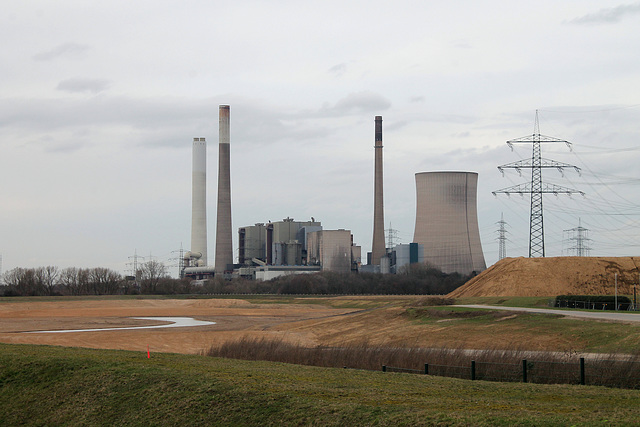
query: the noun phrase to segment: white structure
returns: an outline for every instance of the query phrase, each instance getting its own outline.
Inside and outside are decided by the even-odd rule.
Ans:
[[[192,162],[192,218],[191,241],[191,249],[187,256],[194,261],[190,262],[192,266],[207,266],[207,226],[206,203],[206,141],[204,137],[193,139]]]
[[[477,184],[478,174],[473,172],[425,172],[415,174],[417,196],[415,232],[413,241],[424,246],[424,262],[433,266],[447,273],[457,272],[465,275],[485,270],[486,266],[480,240],[477,217]]]

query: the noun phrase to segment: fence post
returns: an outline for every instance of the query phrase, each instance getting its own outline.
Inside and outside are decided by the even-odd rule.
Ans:
[[[428,363],[425,363],[424,366],[424,374],[427,375],[428,375]]]
[[[527,361],[528,360],[524,359],[522,361],[522,374],[523,382],[526,383],[527,383]]]
[[[386,372],[386,367],[387,369],[386,365],[382,365],[382,372]]]
[[[471,380],[475,380],[476,378],[476,365],[474,360],[472,360],[471,363]]]
[[[585,375],[585,361],[584,357],[581,357],[580,360],[580,383],[581,385],[585,385],[586,384]]]

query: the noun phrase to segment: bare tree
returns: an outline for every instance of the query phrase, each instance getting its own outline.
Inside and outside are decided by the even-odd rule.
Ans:
[[[72,295],[81,295],[83,292],[81,281],[81,273],[84,270],[73,267],[69,267],[64,269],[60,272],[59,279],[60,284],[65,288],[66,292]]]
[[[142,287],[143,293],[157,293],[158,289],[158,284],[161,279],[168,277],[167,267],[163,263],[152,260],[142,264],[140,268]]]
[[[122,278],[120,274],[107,268],[96,267],[89,270],[89,282],[92,293],[97,295],[108,294],[114,294],[118,292]]]
[[[54,295],[55,291],[55,287],[58,285],[59,270],[57,266],[46,266],[38,269],[39,280],[43,289],[44,289],[47,295]]]

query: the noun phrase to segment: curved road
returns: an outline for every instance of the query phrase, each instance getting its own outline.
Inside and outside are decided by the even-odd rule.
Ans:
[[[575,317],[599,320],[603,320],[625,322],[640,322],[640,312],[626,312],[604,311],[582,311],[547,309],[536,308],[516,307],[495,306],[485,305],[455,305],[456,307],[460,307],[509,311],[517,311],[550,314],[556,314],[571,317]]]
[[[149,326],[119,327],[88,329],[60,330],[30,331],[24,333],[60,333],[83,332],[108,331],[134,330],[139,329],[171,328],[174,327],[182,327],[203,326],[216,324],[216,322],[196,320],[190,317],[130,317],[133,319],[148,320],[152,320],[164,322],[168,322],[168,324],[155,325]]]

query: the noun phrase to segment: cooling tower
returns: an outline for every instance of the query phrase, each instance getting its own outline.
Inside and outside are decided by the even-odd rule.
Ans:
[[[375,160],[374,183],[374,222],[372,248],[371,265],[380,265],[380,259],[386,255],[386,251],[384,233],[384,217],[383,194],[383,171],[382,116],[375,116]]]
[[[473,172],[424,172],[415,174],[417,199],[415,234],[413,242],[424,245],[424,262],[432,265],[447,273],[457,272],[461,274],[484,271],[486,267],[480,240],[477,217],[477,182],[478,174]]]
[[[203,266],[207,266],[207,234],[206,211],[206,143],[205,138],[193,138],[192,161],[192,219],[191,242],[191,252],[197,260],[197,265]]]
[[[219,158],[218,181],[217,215],[216,234],[215,265],[215,273],[222,273],[227,269],[227,265],[233,264],[232,231],[231,208],[230,169],[230,110],[228,105],[219,105]]]

